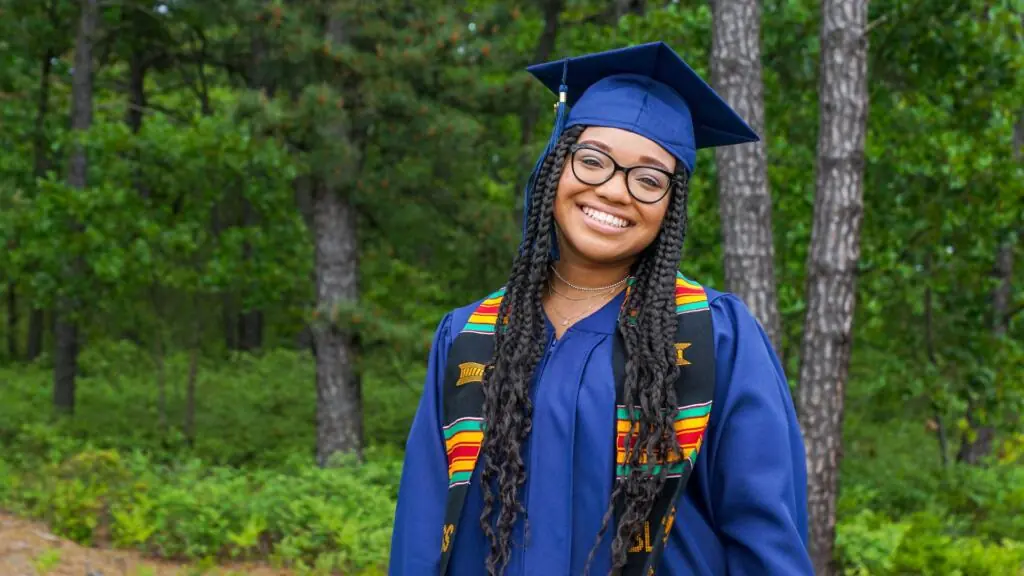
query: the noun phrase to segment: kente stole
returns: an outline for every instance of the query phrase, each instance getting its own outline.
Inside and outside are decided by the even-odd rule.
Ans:
[[[674,384],[679,406],[674,428],[684,459],[669,458],[666,482],[641,533],[635,537],[627,554],[628,562],[621,574],[625,576],[653,576],[669,536],[677,510],[676,506],[693,469],[709,421],[715,384],[713,331],[707,296],[703,287],[679,274],[676,280],[675,292],[677,327],[675,347],[679,376]],[[503,289],[492,294],[477,307],[455,339],[449,352],[443,387],[444,434],[449,472],[449,486],[441,546],[441,576],[446,576],[455,536],[472,475],[476,467],[483,440],[483,395],[481,387],[484,365],[492,359],[494,348],[494,332],[500,304],[505,293]],[[627,476],[625,439],[629,430],[629,413],[624,403],[625,356],[621,335],[616,333],[613,346],[613,368],[616,390],[616,463],[614,472],[617,483]],[[613,504],[615,517],[621,517],[625,503],[619,499]]]

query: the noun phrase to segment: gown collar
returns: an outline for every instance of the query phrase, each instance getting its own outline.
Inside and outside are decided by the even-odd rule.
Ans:
[[[626,291],[622,289],[614,298],[595,311],[578,321],[567,329],[565,335],[580,331],[611,335],[616,332],[619,313],[624,300]],[[553,333],[554,327],[546,312],[544,314],[546,328],[549,334]]]

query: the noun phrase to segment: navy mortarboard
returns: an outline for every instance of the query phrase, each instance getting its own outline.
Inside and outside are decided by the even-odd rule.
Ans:
[[[556,118],[549,142],[535,166],[526,190],[524,210],[529,206],[529,197],[535,184],[535,179],[543,160],[553,148],[563,130],[574,125],[598,126],[625,129],[643,136],[657,143],[670,153],[692,173],[697,149],[758,141],[758,136],[736,112],[677,54],[662,41],[564,59],[530,66],[529,71],[560,98],[556,106]]]

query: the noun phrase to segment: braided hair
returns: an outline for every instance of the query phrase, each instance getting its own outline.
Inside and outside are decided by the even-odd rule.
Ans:
[[[519,497],[527,476],[521,449],[532,428],[532,403],[528,392],[537,366],[545,351],[545,320],[542,297],[550,264],[554,222],[553,205],[569,150],[586,127],[576,125],[565,130],[539,170],[529,206],[522,247],[515,258],[498,314],[500,329],[495,331],[495,355],[485,368],[483,379],[485,433],[481,449],[483,504],[480,525],[490,544],[486,564],[488,576],[501,575],[511,556],[511,535],[518,516],[527,513]],[[664,484],[667,467],[661,466],[654,475],[641,462],[655,461],[668,454],[681,455],[672,425],[677,408],[674,383],[678,375],[674,347],[676,328],[674,284],[686,227],[688,187],[686,170],[680,165],[670,190],[670,205],[658,235],[633,264],[634,281],[623,307],[632,313],[619,315],[618,329],[625,347],[624,399],[627,406],[638,406],[633,417],[626,458],[630,474],[615,485],[611,502],[625,502],[612,544],[612,572],[625,565],[629,542],[643,527]],[[610,503],[587,562],[588,568],[612,517],[613,507]]]

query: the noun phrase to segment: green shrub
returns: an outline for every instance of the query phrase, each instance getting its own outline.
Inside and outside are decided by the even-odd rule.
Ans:
[[[159,557],[195,561],[208,558],[272,560],[283,565],[336,570],[380,570],[386,564],[394,509],[393,486],[402,463],[389,456],[380,457],[371,449],[366,464],[348,463],[330,470],[294,461],[280,470],[264,470],[211,467],[196,459],[172,467],[158,463],[139,453],[126,456],[112,450],[84,450],[56,464],[19,469],[1,460],[0,471],[18,490],[4,492],[4,504],[47,521],[55,532],[85,545],[108,539],[114,546],[136,548]]]

